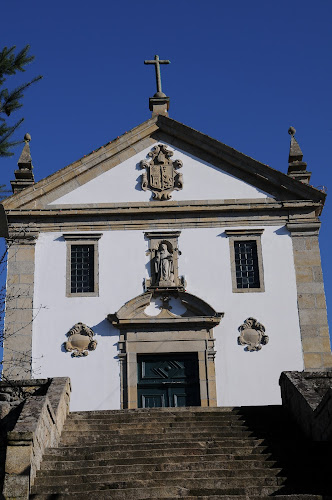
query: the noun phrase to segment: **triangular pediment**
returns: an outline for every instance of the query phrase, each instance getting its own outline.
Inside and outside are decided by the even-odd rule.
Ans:
[[[202,200],[265,200],[269,198],[280,200],[303,200],[324,201],[325,197],[323,193],[245,155],[205,135],[167,117],[159,116],[150,119],[129,132],[85,157],[3,201],[6,210],[18,208],[23,209],[46,208],[53,209],[59,206],[72,206],[93,205],[154,203],[151,191],[142,190],[140,161],[146,159],[148,154],[156,144],[166,144],[174,154],[173,158],[182,161],[183,189],[172,192],[172,203]]]
[[[184,186],[179,190],[174,190],[171,194],[171,199],[175,201],[228,199],[258,199],[270,197],[270,194],[262,190],[199,158],[164,142],[157,141],[152,145],[114,167],[50,203],[50,205],[82,205],[136,202],[150,202],[153,198],[153,191],[142,189],[142,169],[139,162],[146,159],[152,148],[162,144],[172,151],[175,159],[181,161],[182,165],[181,170]]]

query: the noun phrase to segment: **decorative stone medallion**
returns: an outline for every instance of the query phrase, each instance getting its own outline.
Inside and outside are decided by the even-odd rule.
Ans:
[[[241,345],[247,346],[246,350],[251,351],[257,351],[261,349],[262,345],[266,345],[268,343],[269,339],[268,335],[265,334],[265,327],[261,324],[255,319],[249,316],[244,322],[238,329],[240,335],[238,338],[238,344]]]
[[[93,339],[94,334],[93,330],[83,323],[79,322],[72,327],[67,334],[68,341],[64,343],[64,347],[67,352],[72,352],[72,357],[78,357],[87,356],[89,351],[95,350],[97,345],[97,341]]]
[[[142,175],[142,188],[144,191],[148,190],[152,191],[154,200],[167,200],[171,199],[171,192],[174,190],[181,190],[183,187],[183,175],[175,170],[182,167],[182,162],[178,160],[173,161],[170,159],[174,153],[168,150],[166,145],[159,144],[153,148],[148,154],[151,158],[151,160],[142,160],[140,163],[141,169],[145,168],[147,170]]]

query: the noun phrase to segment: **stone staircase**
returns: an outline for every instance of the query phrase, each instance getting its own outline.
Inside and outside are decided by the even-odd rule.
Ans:
[[[87,412],[71,413],[67,419],[59,447],[47,450],[33,487],[31,499],[65,499],[71,497],[79,499],[178,499],[229,499],[238,500],[274,497],[278,499],[307,500],[332,499],[332,486],[331,445],[327,443],[308,443],[289,420],[281,407],[268,407],[214,408],[180,408]]]

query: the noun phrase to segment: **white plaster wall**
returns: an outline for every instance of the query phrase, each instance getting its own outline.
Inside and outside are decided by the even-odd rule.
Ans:
[[[224,229],[200,229],[183,231],[179,244],[182,255],[180,259],[179,272],[187,277],[189,292],[202,297],[219,312],[224,312],[225,316],[213,333],[216,340],[216,368],[218,404],[223,406],[280,404],[281,400],[278,379],[283,370],[303,370],[303,361],[297,303],[296,283],[291,238],[287,230],[281,227],[266,226],[262,235],[262,246],[265,292],[247,293],[232,293],[229,242]],[[249,317],[253,317],[265,326],[269,341],[259,352],[246,352],[244,347],[237,345],[238,327]]]
[[[61,233],[45,233],[40,235],[36,244],[35,287],[34,297],[35,317],[33,324],[33,377],[70,376],[72,384],[71,410],[89,409],[116,409],[120,407],[120,379],[117,343],[119,334],[106,319],[107,314],[116,312],[128,299],[142,293],[142,281],[145,271],[145,259],[146,243],[141,235],[134,234],[124,232],[106,232],[99,241],[99,297],[66,297],[66,243]],[[98,344],[96,350],[89,353],[87,357],[72,358],[70,353],[64,352],[61,344],[67,340],[66,334],[73,325],[80,321],[86,324],[94,330]]]
[[[262,245],[265,286],[265,293],[232,293],[230,264],[229,241],[225,234],[225,228],[183,229],[179,238],[179,247],[183,254],[179,258],[179,273],[185,275],[188,284],[187,291],[200,297],[226,316],[215,330],[218,405],[244,405],[279,404],[281,400],[278,382],[281,370],[303,370],[303,363],[297,307],[296,287],[291,238],[286,230],[280,227],[266,226],[262,235]],[[117,354],[118,331],[112,327],[106,319],[107,314],[116,312],[124,303],[142,292],[142,279],[148,276],[148,243],[144,238],[144,231],[105,231],[99,242],[99,271],[100,297],[65,297],[66,243],[61,233],[41,233],[36,244],[35,290],[34,296],[35,318],[33,324],[33,351],[34,377],[71,376],[73,390],[71,404],[71,410],[116,409],[120,406],[120,375]],[[69,329],[80,320],[95,331],[98,344],[97,349],[84,358],[73,358],[61,348]],[[271,341],[258,352],[246,352],[243,346],[237,344],[238,328],[249,315],[263,324]],[[152,315],[160,311],[151,305],[148,312]]]
[[[172,196],[173,201],[190,200],[236,199],[266,198],[270,195],[206,162],[205,162],[170,145],[169,149],[174,151],[173,159],[180,159],[183,163],[183,167],[178,171],[183,174],[184,188],[180,191],[173,191]],[[141,160],[147,158],[147,154],[151,151],[150,147],[143,151],[69,193],[54,201],[50,205],[104,203],[131,202],[147,202],[152,198],[152,192],[141,190],[141,175],[143,171],[139,165]]]

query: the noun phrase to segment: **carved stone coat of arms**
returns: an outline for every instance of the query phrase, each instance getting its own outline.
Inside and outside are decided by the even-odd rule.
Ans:
[[[95,350],[97,345],[97,341],[93,339],[95,334],[91,328],[81,322],[79,322],[73,326],[67,334],[68,341],[63,344],[65,350],[72,353],[72,357],[78,357],[87,356],[89,351]]]
[[[268,336],[265,332],[265,327],[254,318],[248,317],[244,322],[238,329],[240,335],[238,338],[238,344],[240,345],[247,346],[245,350],[252,351],[257,351],[261,350],[262,346],[267,344],[269,340]]]
[[[158,144],[148,154],[151,158],[151,160],[142,160],[140,163],[141,168],[145,168],[147,170],[142,175],[142,188],[144,191],[149,190],[153,192],[154,199],[159,200],[167,200],[171,198],[171,192],[174,190],[181,190],[183,187],[183,179],[182,174],[177,172],[176,168],[182,168],[182,162],[178,160],[173,161],[169,158],[174,155],[172,151],[168,150],[166,145]]]

